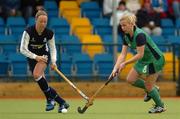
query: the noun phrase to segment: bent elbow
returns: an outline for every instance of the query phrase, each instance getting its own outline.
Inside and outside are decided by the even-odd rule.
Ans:
[[[23,49],[24,48],[20,47],[20,53],[23,54]]]
[[[22,47],[20,47],[20,53],[24,55],[25,55],[25,49]]]

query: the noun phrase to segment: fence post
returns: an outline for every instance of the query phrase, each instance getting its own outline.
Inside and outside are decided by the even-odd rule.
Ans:
[[[180,46],[178,46],[178,63],[179,67],[178,68],[178,72],[179,76],[177,81],[176,94],[178,96],[180,96]]]

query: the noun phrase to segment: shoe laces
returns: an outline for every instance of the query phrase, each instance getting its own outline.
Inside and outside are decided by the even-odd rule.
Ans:
[[[152,104],[152,107],[149,109],[154,109],[158,107],[156,104]]]
[[[151,109],[153,108],[154,109],[159,108],[157,107],[161,108],[165,108],[164,107],[156,105],[157,104],[152,104],[153,106]]]

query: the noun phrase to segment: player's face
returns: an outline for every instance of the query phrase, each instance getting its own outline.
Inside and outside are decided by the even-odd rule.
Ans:
[[[121,27],[123,32],[128,33],[130,33],[132,31],[133,27],[133,25],[129,23],[125,20],[122,20],[120,23]]]
[[[43,32],[46,27],[47,23],[47,16],[45,15],[41,15],[37,18],[36,22],[36,26],[38,30],[38,31]]]

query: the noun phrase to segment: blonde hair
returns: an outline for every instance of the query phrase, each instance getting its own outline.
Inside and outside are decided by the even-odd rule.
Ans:
[[[42,10],[38,10],[38,11],[35,16],[36,21],[37,20],[39,16],[43,15],[48,16],[46,12],[47,11]]]
[[[120,22],[125,20],[126,21],[129,23],[134,24],[132,25],[136,25],[136,18],[135,14],[131,13],[125,13],[120,20]]]

